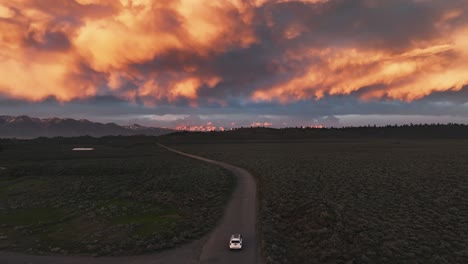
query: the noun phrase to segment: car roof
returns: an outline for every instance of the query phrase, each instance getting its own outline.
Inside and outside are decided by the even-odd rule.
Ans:
[[[231,239],[236,238],[241,238],[242,237],[241,234],[232,234],[231,237]]]

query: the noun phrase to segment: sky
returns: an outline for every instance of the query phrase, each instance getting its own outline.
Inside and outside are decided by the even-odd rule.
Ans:
[[[468,0],[152,0],[0,0],[0,115],[28,115],[41,118],[52,117],[82,118],[100,122],[112,122],[197,130],[205,130],[246,126],[289,127],[294,126],[323,126],[332,127],[374,124],[435,123],[468,123]]]

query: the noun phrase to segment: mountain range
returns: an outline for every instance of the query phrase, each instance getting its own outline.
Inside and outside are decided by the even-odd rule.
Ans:
[[[128,126],[123,126],[113,123],[98,123],[83,119],[78,120],[69,118],[44,118],[46,119],[35,118],[23,115],[24,116],[0,116],[0,138],[25,138],[48,137],[64,137],[87,136],[99,137],[113,135],[146,135],[157,136],[173,132],[174,130],[165,128],[149,127],[142,126],[135,124]]]

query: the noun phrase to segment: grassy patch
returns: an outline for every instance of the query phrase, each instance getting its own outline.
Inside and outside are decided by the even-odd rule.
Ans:
[[[136,215],[117,217],[109,221],[113,224],[136,225],[136,234],[143,236],[151,235],[157,232],[164,231],[169,231],[176,227],[178,221],[180,221],[182,217],[180,215],[176,214],[162,215],[154,213],[148,213],[146,214]]]
[[[64,222],[58,223],[54,225],[49,225],[35,233],[32,237],[41,241],[41,242],[49,247],[59,247],[68,249],[73,251],[83,247],[83,243],[94,234],[98,233],[101,229],[107,227],[91,219],[87,219],[82,217],[77,217]]]
[[[107,207],[111,206],[126,207],[132,207],[139,203],[131,200],[115,199],[111,199],[109,200],[105,200],[98,203],[97,202],[97,207]]]
[[[9,225],[28,225],[41,224],[49,222],[58,220],[66,215],[62,209],[52,208],[25,208],[23,209],[2,210],[2,212],[0,215],[0,224]]]

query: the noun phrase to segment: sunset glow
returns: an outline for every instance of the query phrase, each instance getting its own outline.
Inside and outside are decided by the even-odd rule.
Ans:
[[[40,102],[52,98],[64,106],[75,100],[87,100],[104,96],[151,108],[182,105],[192,108],[202,108],[207,105],[223,108],[233,104],[272,104],[285,105],[306,101],[313,104],[327,98],[352,96],[362,102],[394,101],[410,103],[435,94],[462,91],[468,84],[468,2],[461,0],[437,1],[398,0],[394,1],[364,0],[353,1],[337,0],[216,0],[210,1],[188,0],[119,0],[72,0],[56,1],[28,0],[0,0],[0,94],[4,99],[28,102]],[[260,123],[270,123],[270,119]]]

